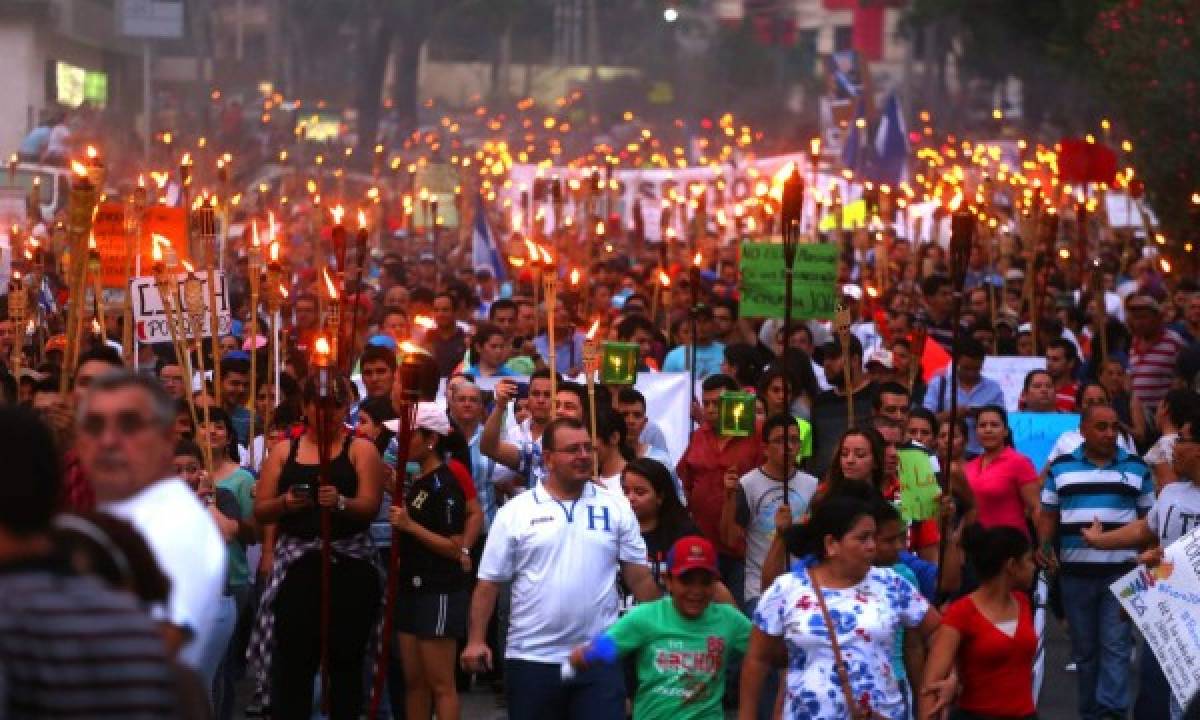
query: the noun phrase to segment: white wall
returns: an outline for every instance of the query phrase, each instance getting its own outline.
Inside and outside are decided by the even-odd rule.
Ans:
[[[44,67],[36,50],[35,35],[32,23],[24,21],[1,21],[0,26],[0,46],[3,50],[2,65],[0,69],[0,155],[6,163],[10,153],[15,152],[21,140],[27,132],[30,107],[36,120],[36,112],[44,103]]]

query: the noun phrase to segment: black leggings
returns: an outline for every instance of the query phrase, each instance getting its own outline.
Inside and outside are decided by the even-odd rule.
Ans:
[[[319,552],[313,550],[291,565],[275,600],[274,652],[271,662],[271,716],[277,720],[307,720],[312,716],[313,680],[320,666],[320,634],[319,630],[321,565]],[[364,704],[363,676],[367,642],[378,615],[381,594],[377,572],[369,562],[333,554],[331,581],[329,648],[330,720],[358,720]]]

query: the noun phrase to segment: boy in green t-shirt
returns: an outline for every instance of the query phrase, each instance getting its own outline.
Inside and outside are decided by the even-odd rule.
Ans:
[[[734,606],[713,602],[718,579],[716,550],[710,542],[696,535],[678,539],[668,556],[669,570],[667,581],[669,597],[636,606],[598,638],[572,652],[569,663],[577,670],[598,662],[615,662],[620,654],[636,653],[638,683],[633,707],[635,720],[697,720],[721,717],[726,667],[732,652],[745,653],[752,623]]]

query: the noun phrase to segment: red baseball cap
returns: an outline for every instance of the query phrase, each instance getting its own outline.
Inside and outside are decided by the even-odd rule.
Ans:
[[[713,544],[703,537],[695,536],[686,536],[676,541],[669,554],[669,572],[674,577],[678,577],[687,572],[699,569],[706,570],[714,575],[718,575],[717,554]]]

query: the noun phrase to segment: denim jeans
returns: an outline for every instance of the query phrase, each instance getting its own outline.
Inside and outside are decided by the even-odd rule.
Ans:
[[[625,691],[621,664],[596,664],[569,680],[562,680],[560,664],[541,663],[510,658],[505,660],[505,678],[509,720],[611,720],[625,717]]]
[[[1130,705],[1130,689],[1132,637],[1131,624],[1123,617],[1120,604],[1108,587],[1120,577],[1120,573],[1102,577],[1061,575],[1061,592],[1068,623],[1073,654],[1078,666],[1078,698],[1079,714],[1082,720],[1096,720],[1105,714],[1118,714],[1123,718]]]
[[[209,691],[210,700],[214,698],[218,675],[218,668],[225,656],[236,627],[238,611],[236,599],[231,595],[224,595],[220,598],[214,623],[210,632],[206,637],[197,639],[202,645],[200,666],[196,668],[202,678],[205,688]]]

